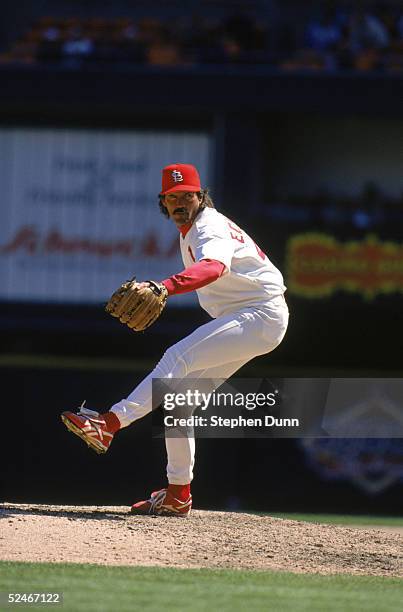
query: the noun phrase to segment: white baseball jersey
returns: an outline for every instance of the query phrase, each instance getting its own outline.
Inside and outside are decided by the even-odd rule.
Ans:
[[[245,306],[267,302],[271,297],[283,294],[286,289],[282,276],[280,272],[247,234],[233,222],[213,208],[205,208],[197,217],[190,229],[185,236],[180,235],[180,244],[182,256],[185,267],[189,267],[195,262],[205,259],[219,260],[227,267],[222,276],[215,281],[197,290],[198,297],[201,307],[205,310],[214,318],[236,311]]]

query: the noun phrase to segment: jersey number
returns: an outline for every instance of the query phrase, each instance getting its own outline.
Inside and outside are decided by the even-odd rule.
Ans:
[[[230,232],[231,238],[241,243],[245,243],[242,230],[241,229],[230,222],[228,224],[231,231]],[[255,242],[253,243],[259,256],[262,260],[263,260],[267,259],[265,254]]]

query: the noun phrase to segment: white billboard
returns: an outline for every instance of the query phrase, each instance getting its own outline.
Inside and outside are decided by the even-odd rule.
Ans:
[[[183,269],[179,248],[178,229],[159,212],[158,195],[161,185],[161,170],[165,165],[177,162],[192,163],[198,167],[203,185],[209,185],[210,137],[206,133],[101,130],[0,128],[0,280],[0,299],[7,300],[93,303],[105,301],[122,281],[135,275],[139,280],[152,279],[160,280]],[[173,299],[178,305],[195,301],[192,294]]]

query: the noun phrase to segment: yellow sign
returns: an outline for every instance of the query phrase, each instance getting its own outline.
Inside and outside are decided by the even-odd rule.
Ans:
[[[358,293],[368,298],[372,298],[381,293],[403,292],[403,244],[380,240],[371,234],[361,241],[340,242],[330,235],[315,233],[308,233],[294,236],[288,240],[286,248],[286,279],[290,293],[301,296],[317,298],[328,296],[339,290]]]

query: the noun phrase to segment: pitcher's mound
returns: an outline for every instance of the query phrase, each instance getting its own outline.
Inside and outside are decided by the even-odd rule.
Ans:
[[[375,529],[363,529],[303,522],[242,513],[194,511],[189,518],[141,516],[129,515],[129,507],[73,506],[59,506],[0,503],[0,559],[14,561],[91,563],[108,565],[159,566],[186,568],[225,568],[259,570],[277,570],[323,574],[340,573],[398,576],[403,576],[401,552],[403,548],[403,535]]]

